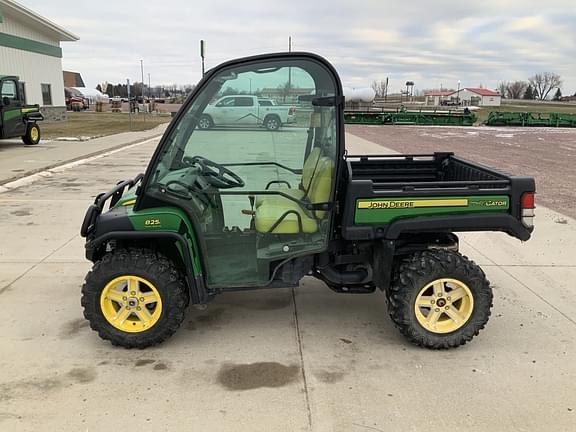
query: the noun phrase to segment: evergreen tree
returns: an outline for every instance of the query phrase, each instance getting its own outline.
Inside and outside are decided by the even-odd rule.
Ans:
[[[553,98],[554,101],[558,101],[560,100],[562,96],[562,92],[561,92],[560,88],[558,88]]]
[[[523,99],[527,100],[531,100],[535,99],[535,97],[533,89],[531,85],[527,85],[529,86],[526,88],[523,98]]]

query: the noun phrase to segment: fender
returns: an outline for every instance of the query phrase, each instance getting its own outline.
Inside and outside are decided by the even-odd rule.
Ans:
[[[85,246],[86,250],[86,258],[91,261],[94,261],[95,253],[99,248],[108,241],[120,239],[135,240],[141,240],[163,238],[175,240],[180,246],[179,251],[182,255],[183,260],[186,273],[186,282],[190,294],[190,298],[193,304],[205,304],[210,299],[201,274],[195,275],[193,271],[193,261],[190,254],[188,242],[183,235],[176,232],[164,231],[145,232],[129,231],[111,231],[88,241]]]
[[[518,220],[509,214],[483,214],[455,215],[451,215],[431,217],[418,217],[407,219],[397,220],[389,225],[384,235],[385,239],[396,240],[403,232],[450,232],[481,231],[485,230],[492,231],[503,231],[510,235],[523,241],[529,240],[532,230],[526,227]]]

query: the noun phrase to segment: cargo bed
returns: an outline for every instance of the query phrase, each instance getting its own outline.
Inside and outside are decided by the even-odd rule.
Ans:
[[[349,239],[378,238],[389,238],[410,229],[448,231],[489,230],[504,231],[523,240],[529,238],[532,227],[521,223],[522,214],[521,201],[523,193],[533,193],[535,189],[534,179],[526,177],[514,177],[486,166],[457,157],[452,153],[436,153],[430,154],[396,155],[346,155],[346,205],[344,210],[343,237]]]

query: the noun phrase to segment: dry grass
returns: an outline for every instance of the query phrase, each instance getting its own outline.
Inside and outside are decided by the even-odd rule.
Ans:
[[[171,120],[170,115],[144,114],[136,115],[132,115],[132,124],[130,125],[129,115],[125,113],[106,113],[84,112],[68,112],[66,121],[49,123],[44,122],[40,125],[43,138],[74,137],[90,136],[89,137],[112,135],[123,132],[148,130]]]

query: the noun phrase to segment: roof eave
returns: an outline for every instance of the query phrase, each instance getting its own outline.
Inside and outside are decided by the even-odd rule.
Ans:
[[[484,92],[480,92],[476,89],[472,88],[464,88],[466,89],[463,89],[481,96],[491,96],[489,97],[501,96],[501,94],[494,92],[493,92],[490,90],[485,89]],[[488,91],[491,93],[487,94],[486,95],[486,91]]]
[[[59,41],[78,41],[80,37],[66,30],[53,22],[29,9],[22,5],[11,0],[0,0],[0,4],[5,8],[10,9],[15,13],[23,15],[28,18],[39,23],[48,28],[59,36]]]

